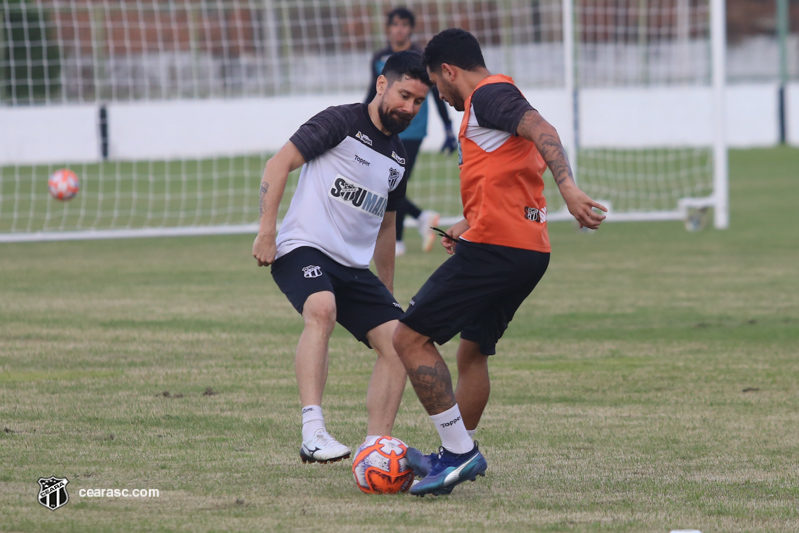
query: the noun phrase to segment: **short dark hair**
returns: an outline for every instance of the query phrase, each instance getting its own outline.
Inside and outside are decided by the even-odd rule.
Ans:
[[[412,50],[407,50],[395,53],[388,57],[381,73],[388,79],[390,84],[404,76],[414,79],[417,79],[430,86],[431,84],[427,71],[422,62],[422,57],[419,52]]]
[[[415,17],[412,11],[404,7],[398,7],[390,11],[387,15],[386,26],[390,26],[392,23],[395,16],[401,20],[408,20],[412,28],[415,27]]]
[[[446,63],[467,70],[475,70],[480,67],[486,67],[479,43],[471,33],[459,28],[452,28],[443,31],[434,36],[425,47],[423,60],[424,66],[435,72],[440,70],[442,64]]]

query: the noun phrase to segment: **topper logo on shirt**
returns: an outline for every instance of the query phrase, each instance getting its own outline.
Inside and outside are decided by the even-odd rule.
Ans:
[[[537,221],[543,223],[547,221],[547,208],[545,207],[538,209],[525,206],[525,219],[532,221]]]
[[[385,213],[387,202],[386,198],[355,183],[349,181],[341,175],[337,175],[332,187],[329,191],[329,196],[334,199],[340,202],[363,211],[371,215],[382,219]]]
[[[399,164],[404,166],[405,164],[405,159],[401,157],[394,151],[392,151],[391,157],[396,160]]]
[[[393,191],[396,186],[399,179],[400,175],[398,170],[394,168],[390,168],[388,181],[389,189]]]
[[[371,147],[373,144],[372,140],[366,135],[364,134],[360,131],[358,131],[356,135],[356,138],[366,145]]]

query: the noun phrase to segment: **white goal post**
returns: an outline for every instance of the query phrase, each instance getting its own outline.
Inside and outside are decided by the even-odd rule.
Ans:
[[[685,220],[687,229],[697,229],[707,208],[713,208],[715,228],[723,229],[729,226],[727,145],[725,137],[726,37],[725,0],[676,0],[654,3],[638,0],[623,2],[564,1],[565,91],[572,94],[571,135],[568,144],[571,162],[581,188],[610,207],[608,221]],[[571,217],[563,208],[551,214],[549,220],[567,220]],[[550,192],[548,199],[560,200]],[[650,18],[658,20],[653,29]]]
[[[686,220],[697,226],[703,213],[712,209],[716,228],[729,226],[725,124],[725,6],[723,0],[433,0],[398,2],[377,0],[0,0],[0,242],[255,232],[258,214],[258,186],[265,162],[306,119],[327,106],[363,100],[367,92],[369,56],[385,44],[385,16],[395,5],[406,4],[416,15],[415,39],[422,44],[441,29],[460,26],[473,32],[481,42],[489,71],[511,75],[529,100],[559,131],[583,190],[611,208],[608,221]],[[430,106],[428,132],[407,193],[419,207],[438,210],[449,220],[456,220],[461,210],[456,158],[438,154],[445,133],[434,106]],[[47,179],[58,168],[71,168],[81,180],[81,191],[67,203],[49,197]],[[549,177],[547,194],[550,221],[571,219]],[[288,199],[296,182],[295,173],[285,194]],[[461,115],[449,109],[456,128]]]

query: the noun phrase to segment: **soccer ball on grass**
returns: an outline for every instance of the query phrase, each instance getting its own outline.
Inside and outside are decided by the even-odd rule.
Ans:
[[[352,470],[356,484],[361,491],[368,494],[391,494],[408,491],[412,485],[414,474],[405,456],[407,447],[401,440],[388,436],[383,436],[366,440],[358,449],[353,460]]]

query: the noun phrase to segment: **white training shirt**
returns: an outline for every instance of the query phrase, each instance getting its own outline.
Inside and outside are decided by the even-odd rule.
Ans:
[[[331,107],[316,115],[297,130],[290,140],[299,150],[306,162],[302,167],[297,188],[277,236],[277,258],[305,245],[318,249],[342,265],[357,268],[368,268],[373,255],[378,232],[386,211],[396,211],[397,205],[405,197],[405,152],[398,135],[387,136],[377,129],[369,117],[367,104],[352,104]]]

